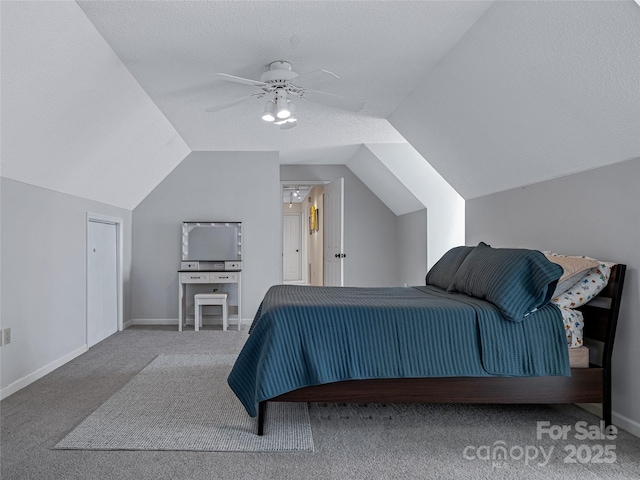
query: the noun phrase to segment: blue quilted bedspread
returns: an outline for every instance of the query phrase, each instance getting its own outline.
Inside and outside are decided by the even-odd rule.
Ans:
[[[302,387],[351,379],[414,377],[570,375],[568,352],[561,313],[554,305],[548,305],[539,309],[520,322],[507,321],[493,304],[462,294],[448,293],[436,287],[377,288],[296,286],[278,285],[269,289],[255,317],[250,334],[228,378],[228,383],[251,416],[256,416],[259,402]]]

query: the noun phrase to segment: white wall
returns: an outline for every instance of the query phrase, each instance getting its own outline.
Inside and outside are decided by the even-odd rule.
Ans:
[[[344,165],[282,165],[280,171],[281,181],[286,182],[303,183],[307,181],[331,181],[341,177],[344,178],[344,240],[346,257],[344,261],[344,286],[399,286],[397,274],[397,258],[396,217],[390,209],[379,199]]]
[[[86,246],[87,212],[122,218],[124,238],[123,264],[124,296],[124,321],[129,317],[131,309],[129,283],[131,264],[131,211],[70,195],[52,191],[1,177],[1,284],[1,306],[2,328],[12,328],[12,342],[1,347],[1,379],[2,397],[12,393],[86,350]]]
[[[640,266],[640,190],[637,183],[640,178],[640,157],[626,162],[475,199],[467,202],[466,224],[467,244],[473,245],[482,240],[496,247],[519,247],[554,251],[565,254],[586,255],[605,261],[623,263],[628,265],[613,355],[613,422],[640,436],[640,377],[637,372],[640,361],[640,323],[637,318],[640,307],[640,289],[637,270]]]
[[[427,234],[427,264],[430,269],[450,248],[464,244],[465,232],[464,228],[465,220],[465,201],[413,146],[406,144],[367,144],[366,146],[404,186],[408,191],[412,193],[429,212]]]
[[[160,183],[133,211],[133,252],[134,262],[132,270],[132,319],[170,319],[178,323],[178,285],[177,272],[181,258],[181,222],[186,221],[210,220],[215,221],[243,221],[242,313],[245,320],[253,318],[267,289],[281,281],[282,196],[279,178],[278,156],[276,152],[193,152]]]
[[[398,275],[401,286],[406,284],[410,286],[421,285],[425,285],[425,280],[427,269],[428,247],[427,245],[428,213],[427,209],[423,209],[397,217],[397,222],[398,226],[397,230],[398,252]]]

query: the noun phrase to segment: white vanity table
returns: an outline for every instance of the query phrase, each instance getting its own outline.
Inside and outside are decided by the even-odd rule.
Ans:
[[[182,259],[178,273],[179,306],[178,311],[179,332],[186,323],[188,305],[193,304],[193,293],[211,293],[215,291],[228,294],[228,319],[236,320],[239,330],[242,322],[241,303],[242,237],[242,222],[207,222],[182,222],[182,231],[181,254]]]
[[[186,323],[187,311],[187,298],[194,299],[193,296],[187,297],[187,290],[188,284],[205,284],[213,288],[218,285],[221,291],[225,291],[225,288],[235,284],[237,288],[236,302],[229,304],[229,317],[232,321],[235,318],[240,323],[242,318],[241,309],[241,271],[186,271],[182,270],[178,272],[179,278],[178,286],[179,294],[179,306],[178,310],[179,318],[179,331],[183,331],[183,327]]]

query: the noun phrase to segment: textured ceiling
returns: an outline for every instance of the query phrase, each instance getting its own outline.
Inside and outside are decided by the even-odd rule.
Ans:
[[[432,71],[424,83],[417,88],[389,118],[390,122],[464,198],[469,199],[619,162],[640,156],[640,5],[630,1],[566,2],[497,2]]]
[[[433,67],[490,6],[491,2],[419,2],[249,1],[177,2],[79,1],[80,6],[132,74],[192,150],[279,150],[284,158],[305,157],[320,161],[342,146],[406,141],[385,119],[410,92],[418,86]],[[282,131],[260,119],[264,102],[255,100],[215,113],[205,113],[205,108],[252,93],[258,89],[216,79],[208,74],[222,72],[256,80],[274,60],[288,60],[300,74],[324,68],[340,76],[340,80],[311,86],[329,93],[364,100],[365,106],[361,112],[353,113],[311,103],[297,102],[299,123],[296,128]]]

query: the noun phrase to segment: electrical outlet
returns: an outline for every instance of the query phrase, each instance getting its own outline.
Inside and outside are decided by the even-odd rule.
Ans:
[[[6,345],[10,343],[11,343],[11,328],[5,328],[3,332],[3,344]]]

